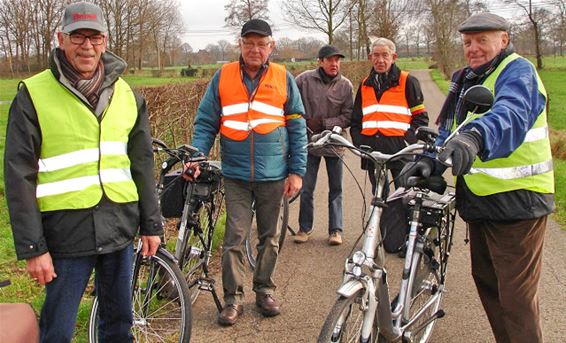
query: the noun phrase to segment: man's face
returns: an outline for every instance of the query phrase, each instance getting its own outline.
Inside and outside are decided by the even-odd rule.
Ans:
[[[464,55],[470,67],[474,69],[493,60],[501,51],[502,49],[506,48],[509,42],[509,37],[507,33],[503,31],[486,31],[488,32],[466,33],[462,34],[464,49]]]
[[[383,45],[378,45],[380,46],[375,46],[370,54],[370,59],[373,65],[374,70],[378,73],[384,73],[389,71],[392,65],[395,61],[397,57],[396,53],[391,51],[388,47]]]
[[[273,50],[275,42],[271,38],[252,33],[245,36],[240,39],[240,46],[242,57],[247,68],[258,69],[267,62],[270,55]]]
[[[106,36],[97,31],[88,29],[79,29],[69,34],[65,34],[61,32],[58,33],[59,48],[63,50],[68,61],[76,70],[80,72],[83,78],[90,79],[94,73],[100,60],[101,56],[105,51],[107,43],[107,39]]]
[[[340,71],[340,60],[341,60],[340,56],[329,56],[331,57],[326,57],[321,60],[319,58],[319,66],[323,69],[326,74],[333,77],[337,76]]]

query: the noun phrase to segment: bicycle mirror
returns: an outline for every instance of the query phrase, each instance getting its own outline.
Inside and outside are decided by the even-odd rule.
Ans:
[[[468,112],[481,113],[488,111],[491,107],[494,101],[494,97],[491,91],[486,87],[482,85],[475,85],[466,90],[463,96],[464,104],[465,108]]]

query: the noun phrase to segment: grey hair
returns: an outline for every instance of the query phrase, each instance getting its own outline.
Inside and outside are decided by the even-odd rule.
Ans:
[[[394,42],[388,39],[383,37],[378,37],[380,38],[376,38],[372,43],[371,47],[372,51],[376,46],[384,46],[388,47],[391,52],[395,53],[396,51],[396,47]]]

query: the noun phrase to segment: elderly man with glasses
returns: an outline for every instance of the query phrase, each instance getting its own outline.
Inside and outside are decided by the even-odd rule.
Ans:
[[[256,304],[263,316],[270,317],[280,314],[280,306],[273,296],[276,287],[273,276],[278,254],[278,243],[280,232],[277,222],[283,196],[292,196],[300,190],[306,169],[306,124],[303,118],[304,110],[299,91],[293,77],[283,66],[269,61],[269,57],[275,46],[269,23],[259,19],[252,19],[243,25],[239,42],[241,54],[239,61],[223,65],[213,77],[197,111],[192,144],[204,154],[208,154],[219,132],[222,151],[222,167],[225,183],[225,193],[227,217],[222,256],[222,276],[225,305],[217,320],[222,325],[233,325],[243,310],[242,303],[244,299],[244,241],[251,227],[252,217],[252,203],[255,203],[255,213],[259,240],[257,262],[253,278],[253,290],[256,294]],[[195,169],[195,177],[199,174],[198,165],[186,165]]]
[[[41,285],[45,285],[46,295],[40,318],[41,342],[71,342],[79,303],[94,268],[97,295],[100,302],[99,341],[132,342],[130,328],[132,324],[131,286],[133,255],[133,239],[139,230],[142,237],[144,255],[153,255],[159,247],[162,230],[158,206],[153,187],[153,161],[147,109],[144,99],[135,93],[120,76],[126,68],[126,62],[106,50],[107,42],[105,21],[101,9],[92,3],[81,2],[68,5],[64,12],[61,31],[57,33],[59,47],[52,50],[49,69],[24,80],[10,108],[7,132],[4,164],[6,185],[5,192],[10,215],[17,257],[26,260],[28,274]]]

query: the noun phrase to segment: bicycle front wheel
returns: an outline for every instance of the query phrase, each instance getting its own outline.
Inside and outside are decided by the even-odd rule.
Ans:
[[[158,342],[173,342],[186,343],[190,342],[192,319],[191,304],[189,298],[189,290],[186,282],[178,266],[163,251],[158,251],[155,256],[146,259],[136,254],[136,261],[134,266],[132,291],[133,319],[132,333],[136,343],[145,342],[149,343]],[[93,343],[98,342],[98,299],[95,297],[89,320],[89,342]]]
[[[256,265],[257,253],[257,246],[259,243],[258,233],[256,221],[254,216],[251,228],[245,241],[245,245],[246,255],[251,269],[254,270]],[[278,251],[281,251],[286,236],[288,224],[289,212],[289,200],[284,196],[281,207],[278,220],[277,225],[280,229],[279,246]]]
[[[367,300],[364,300],[365,289],[360,289],[354,294],[348,297],[339,296],[329,313],[323,325],[317,341],[318,343],[341,342],[360,342],[362,326],[367,309]],[[374,342],[378,334],[377,324],[377,318],[375,318],[369,342]]]

